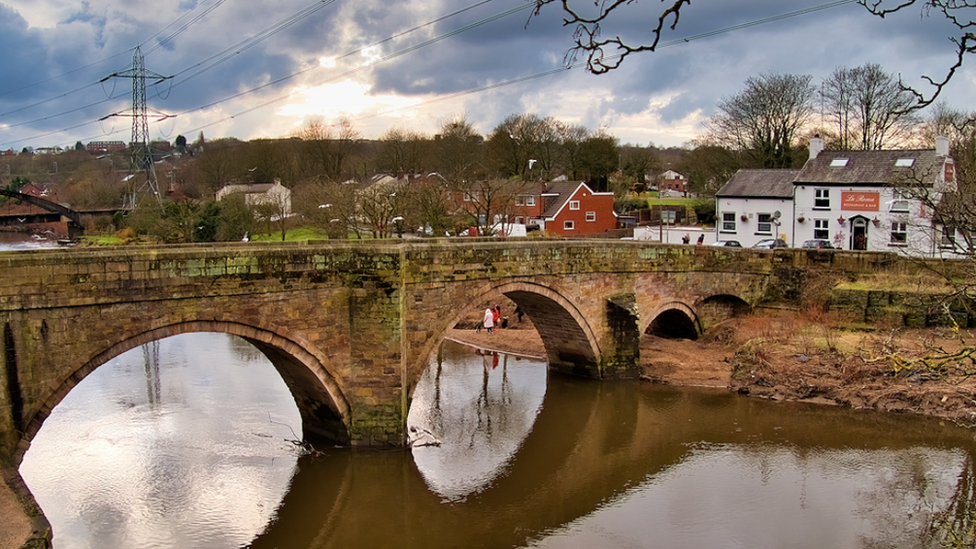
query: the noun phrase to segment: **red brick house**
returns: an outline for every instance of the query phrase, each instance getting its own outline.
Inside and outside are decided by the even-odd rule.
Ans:
[[[659,191],[670,191],[680,193],[687,193],[687,180],[685,176],[672,170],[667,170],[658,177],[658,187]]]
[[[513,213],[515,223],[523,223],[530,227],[534,225],[551,235],[574,236],[601,233],[617,228],[617,216],[614,210],[614,194],[610,192],[595,192],[583,182],[561,181],[544,183],[538,192],[517,196]]]

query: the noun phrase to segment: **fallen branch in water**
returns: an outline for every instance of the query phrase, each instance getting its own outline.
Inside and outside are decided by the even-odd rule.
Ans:
[[[290,425],[272,420],[269,412],[269,422],[273,424],[283,425],[287,427],[295,438],[291,439],[284,439],[285,441],[290,443],[299,450],[299,456],[326,457],[326,454],[317,450],[307,441],[299,439],[293,429]]]

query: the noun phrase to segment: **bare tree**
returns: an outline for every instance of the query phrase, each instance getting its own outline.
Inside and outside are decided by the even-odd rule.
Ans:
[[[342,179],[345,175],[351,157],[355,151],[360,135],[349,120],[345,118],[340,119],[332,125],[319,118],[310,121],[297,133],[303,144],[302,150],[306,175],[310,177],[322,174],[335,181]]]
[[[603,191],[608,189],[608,176],[619,168],[620,160],[620,150],[617,138],[608,133],[604,128],[594,133],[590,134],[581,142],[579,152],[580,164],[578,172],[579,178],[588,181],[594,190]]]
[[[373,183],[360,189],[356,194],[357,211],[362,221],[366,223],[374,238],[390,238],[395,230],[401,237],[405,219],[404,215],[405,194],[402,187],[404,183],[400,180],[390,177]]]
[[[488,159],[491,167],[499,174],[504,177],[516,177],[524,179],[528,170],[529,160],[536,156],[538,135],[538,129],[543,120],[532,114],[511,114],[495,127],[488,137],[486,142]]]
[[[838,141],[835,146],[840,149],[878,150],[898,146],[908,139],[911,129],[917,121],[910,108],[914,101],[912,94],[901,87],[896,78],[888,73],[878,64],[867,64],[853,69],[837,68],[826,80],[823,87],[825,110],[836,128]]]
[[[300,185],[296,192],[295,200],[297,213],[301,214],[306,222],[325,229],[330,239],[346,239],[351,232],[361,239],[362,232],[357,211],[357,199],[358,184],[332,181],[324,175],[320,175]]]
[[[412,227],[419,227],[421,234],[431,236],[444,236],[446,232],[454,227],[454,220],[451,213],[450,200],[450,192],[445,180],[438,174],[434,173],[427,177],[412,181],[408,185],[404,185],[400,191],[404,193],[403,212],[407,224]]]
[[[731,148],[743,151],[750,155],[756,168],[791,168],[794,163],[794,147],[796,139],[813,112],[814,88],[811,83],[812,77],[808,75],[781,75],[769,73],[747,79],[745,89],[740,93],[721,101],[718,106],[720,111],[706,124],[713,138]]]
[[[471,217],[472,224],[478,228],[480,235],[489,236],[494,235],[497,225],[509,222],[514,208],[516,196],[524,194],[530,183],[515,179],[490,179],[455,188],[459,199],[458,207]]]
[[[631,178],[638,184],[642,186],[647,182],[649,173],[659,171],[661,166],[660,161],[653,146],[641,147],[626,146],[621,149],[621,160],[620,167],[624,173]]]
[[[483,138],[464,115],[457,115],[442,124],[440,131],[434,138],[434,145],[437,155],[437,171],[454,185],[467,181],[472,181],[478,176],[484,176],[485,168],[481,166]]]
[[[704,139],[690,143],[693,147],[684,154],[676,166],[678,170],[687,176],[690,189],[698,194],[707,195],[713,195],[723,185],[740,169],[744,166],[740,153],[722,146],[716,143]]]
[[[390,128],[380,139],[380,149],[377,160],[377,168],[382,172],[396,174],[401,171],[408,173],[418,173],[424,171],[427,165],[428,148],[430,140],[422,134],[399,128]]]
[[[559,143],[563,165],[566,172],[570,179],[577,180],[582,177],[581,173],[583,169],[583,144],[590,135],[590,131],[585,126],[579,125],[572,125],[558,124],[557,129],[559,137]]]

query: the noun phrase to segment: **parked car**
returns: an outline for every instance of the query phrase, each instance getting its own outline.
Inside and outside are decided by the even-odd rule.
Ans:
[[[718,240],[711,244],[712,246],[727,247],[742,248],[741,244],[736,240]]]
[[[833,245],[829,240],[823,239],[811,239],[803,242],[801,248],[808,249],[834,249]]]
[[[788,247],[787,243],[781,239],[763,239],[756,243],[752,248],[757,249],[765,249],[784,248]]]

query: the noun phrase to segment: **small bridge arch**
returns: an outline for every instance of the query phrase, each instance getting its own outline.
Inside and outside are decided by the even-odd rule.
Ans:
[[[654,335],[671,339],[678,338],[696,340],[703,332],[697,313],[690,307],[681,301],[672,301],[658,306],[649,316],[649,320],[640,333]]]
[[[72,373],[51,396],[39,412],[33,416],[25,427],[23,441],[29,441],[35,436],[56,405],[62,401],[72,389],[97,368],[126,352],[152,342],[181,334],[206,332],[236,335],[252,344],[268,358],[285,383],[294,398],[302,419],[303,433],[321,435],[340,442],[349,442],[350,406],[326,364],[299,344],[269,331],[238,323],[214,321],[190,321],[154,329],[120,341],[97,355]],[[27,449],[24,443],[14,459],[18,463]]]

